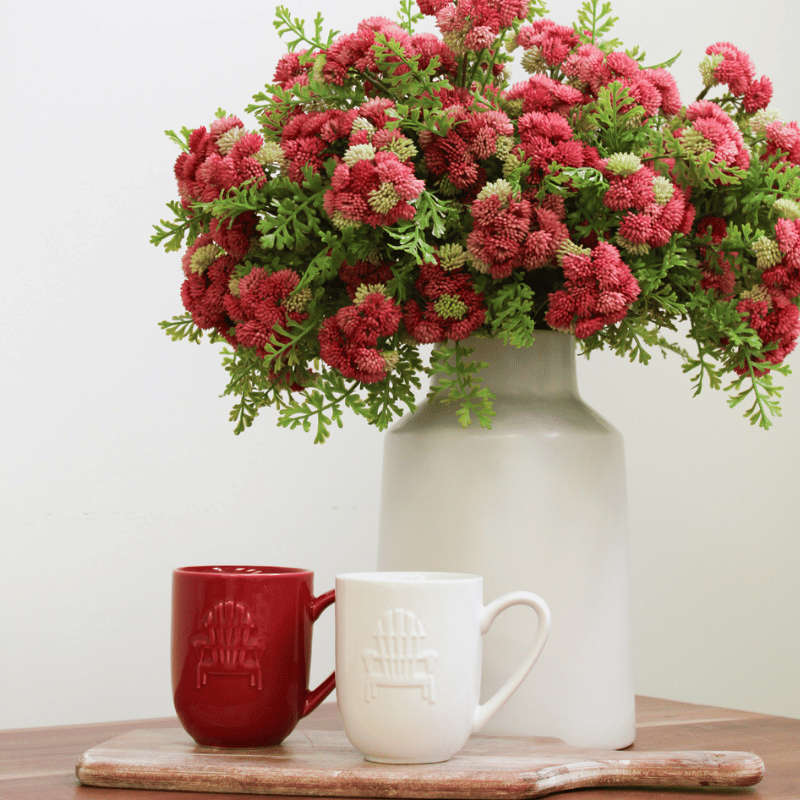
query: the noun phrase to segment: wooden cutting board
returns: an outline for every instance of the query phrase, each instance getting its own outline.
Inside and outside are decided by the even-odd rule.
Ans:
[[[198,746],[181,728],[131,731],[87,751],[77,764],[76,773],[82,784],[106,787],[326,797],[377,798],[469,798],[473,800],[538,797],[565,790],[602,786],[719,787],[750,786],[760,781],[764,773],[764,762],[753,753],[710,751],[682,752],[610,751],[574,749],[555,739],[475,735],[455,758],[440,764],[395,766],[366,762],[352,747],[342,731],[308,729],[295,731],[281,746],[260,749],[230,750]]]

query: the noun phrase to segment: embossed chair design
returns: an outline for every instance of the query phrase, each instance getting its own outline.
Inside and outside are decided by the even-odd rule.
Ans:
[[[245,605],[232,601],[223,601],[214,605],[205,615],[202,622],[203,632],[195,635],[192,641],[198,659],[197,670],[197,689],[205,685],[209,675],[249,675],[250,685],[262,690],[262,677],[260,663],[263,647],[252,641],[255,631],[255,625]]]
[[[363,650],[363,657],[367,672],[366,698],[367,702],[377,697],[377,687],[421,688],[423,698],[434,704],[435,697],[433,669],[439,653],[432,649],[422,650],[422,641],[426,635],[422,622],[411,612],[397,609],[385,612],[378,622],[374,636],[378,647]]]

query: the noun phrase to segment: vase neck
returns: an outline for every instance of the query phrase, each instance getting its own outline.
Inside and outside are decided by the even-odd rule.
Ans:
[[[489,364],[480,373],[484,385],[497,395],[539,397],[578,395],[574,337],[568,334],[552,331],[536,331],[533,345],[525,349],[503,344],[501,340],[478,337],[471,337],[463,343],[473,350],[470,361],[476,360]]]

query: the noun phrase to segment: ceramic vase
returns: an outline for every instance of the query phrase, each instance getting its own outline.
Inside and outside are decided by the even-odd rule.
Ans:
[[[577,386],[574,338],[564,333],[537,330],[533,347],[518,349],[492,339],[473,337],[464,343],[474,349],[471,358],[489,364],[480,374],[495,396],[492,428],[461,427],[451,405],[423,402],[413,414],[395,424],[385,436],[380,514],[378,570],[441,570],[482,574],[487,598],[521,589],[537,593],[549,604],[552,614],[552,632],[539,661],[512,699],[494,716],[485,733],[555,737],[575,746],[619,749],[634,741],[635,724],[628,614],[628,521],[623,439],[617,430],[581,400]],[[482,696],[490,696],[509,676],[529,645],[519,628],[529,626],[533,637],[536,617],[516,608],[499,619],[484,639]]]

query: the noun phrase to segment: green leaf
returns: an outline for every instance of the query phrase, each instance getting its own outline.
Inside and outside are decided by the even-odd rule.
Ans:
[[[163,321],[158,324],[172,340],[175,341],[186,339],[191,342],[199,344],[203,336],[203,330],[196,326],[190,313],[187,312],[182,315],[172,317],[171,321]]]
[[[482,386],[482,379],[478,373],[488,365],[484,362],[466,361],[473,351],[457,341],[453,345],[446,344],[438,345],[432,352],[428,373],[433,377],[441,376],[431,386],[429,398],[432,402],[449,403],[454,402],[458,403],[456,413],[459,423],[464,427],[471,426],[474,415],[482,428],[490,429],[494,412],[493,408],[494,396],[490,390]]]

